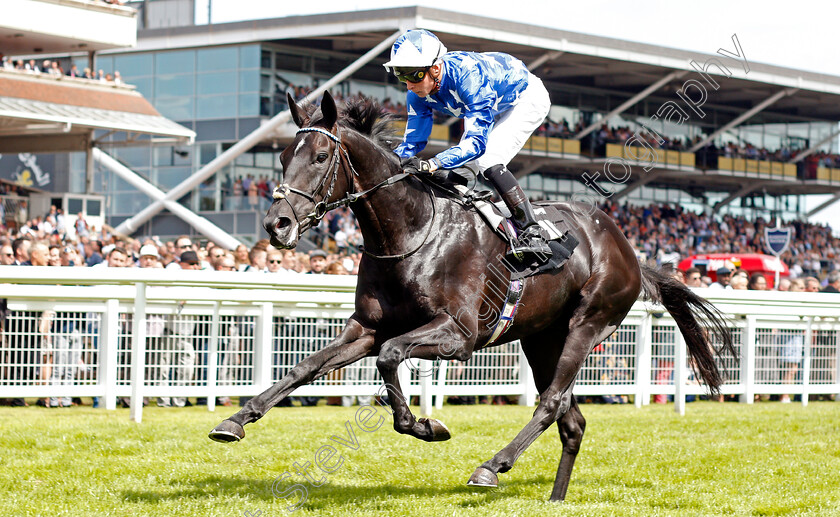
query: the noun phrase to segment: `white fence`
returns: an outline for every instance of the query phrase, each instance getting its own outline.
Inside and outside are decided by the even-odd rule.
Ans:
[[[30,267],[0,266],[0,298],[7,298],[9,310],[0,350],[0,397],[102,397],[107,409],[115,409],[118,397],[131,397],[133,419],[140,421],[143,397],[206,397],[211,411],[217,396],[253,396],[265,390],[305,356],[324,346],[338,333],[353,309],[355,277],[190,271]],[[729,316],[740,360],[727,359],[724,364],[728,378],[722,393],[739,395],[742,402],[751,403],[756,394],[800,394],[803,406],[811,394],[840,394],[838,351],[840,344],[840,294],[704,290],[700,291]],[[683,339],[669,315],[660,307],[638,302],[616,333],[596,348],[582,367],[574,391],[576,395],[631,395],[637,406],[648,403],[652,395],[673,395],[679,412],[684,412],[686,396],[707,392],[691,378]],[[401,376],[406,396],[419,395],[424,413],[442,405],[445,396],[520,395],[520,403],[533,405],[536,395],[529,367],[515,342],[477,352],[469,362],[425,362],[402,367]],[[371,357],[295,391],[294,396],[371,395],[381,389],[381,380]]]

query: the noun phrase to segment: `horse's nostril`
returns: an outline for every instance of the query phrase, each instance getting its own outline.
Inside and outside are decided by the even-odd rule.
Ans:
[[[292,222],[291,219],[285,217],[281,217],[276,221],[275,225],[275,229],[278,230],[282,230],[290,226]]]

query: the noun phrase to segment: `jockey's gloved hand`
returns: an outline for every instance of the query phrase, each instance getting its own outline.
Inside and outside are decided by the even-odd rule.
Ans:
[[[416,156],[413,156],[408,158],[402,158],[400,162],[404,172],[416,174],[429,174],[434,175],[437,170],[436,164],[434,164],[429,160],[423,160]]]

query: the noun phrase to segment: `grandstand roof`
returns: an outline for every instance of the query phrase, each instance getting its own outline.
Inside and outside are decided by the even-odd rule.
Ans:
[[[35,75],[12,71],[0,71],[0,153],[80,151],[87,149],[94,129],[126,133],[130,139],[142,135],[190,140],[196,136],[194,132],[160,115],[148,101],[131,88],[60,76]]]
[[[288,17],[216,24],[143,29],[139,30],[136,51],[145,51],[232,44],[269,42],[310,54],[354,60],[397,31],[421,26],[437,33],[450,50],[503,51],[521,58],[545,83],[557,104],[574,104],[605,114],[626,102],[632,106],[622,116],[630,119],[667,102],[680,102],[689,116],[689,123],[703,126],[707,135],[731,124],[757,124],[840,121],[840,77],[752,62],[715,54],[719,48],[737,51],[734,41],[718,41],[708,54],[652,45],[437,9],[416,6],[408,7]],[[636,166],[630,181],[645,184],[736,193],[753,187],[771,194],[831,193],[840,191],[840,184],[800,180],[795,177],[760,178],[756,175],[662,165],[652,181]],[[584,171],[602,169],[605,159],[582,156],[539,156],[525,151],[514,160],[513,167],[524,174],[543,168],[563,175],[578,176]],[[708,72],[720,84],[717,90],[708,87],[703,112],[714,111],[714,116],[703,116],[689,109],[677,94],[687,79],[703,80],[691,62],[701,65],[711,58],[718,58],[732,74],[726,78],[713,67]],[[386,50],[373,62],[382,64],[389,58]],[[442,149],[442,143],[428,145],[431,151]],[[560,4],[551,16],[563,16]],[[647,100],[648,108],[641,107],[640,100]]]
[[[44,55],[53,53],[86,52],[133,46],[136,42],[136,10],[128,7],[97,0],[3,0],[3,12],[0,22],[0,52],[9,55]]]
[[[703,64],[708,58],[720,56],[579,33],[424,7],[410,7],[287,17],[207,25],[143,29],[138,32],[138,51],[145,50],[267,41],[296,42],[312,51],[342,52],[356,54],[367,51],[396,30],[421,27],[435,31],[446,43],[449,50],[500,51],[513,54],[528,63],[547,56],[538,74],[550,87],[554,84],[613,95],[613,107],[622,94],[629,97],[673,71],[694,72],[690,60]],[[784,88],[799,88],[797,94],[780,100],[762,114],[764,123],[796,120],[840,121],[840,77],[764,64],[750,62],[748,73],[733,60],[724,57],[733,77],[720,82],[721,88],[711,93],[706,105],[730,113],[732,118]],[[674,93],[685,79],[675,80],[655,92],[665,100],[676,98]],[[734,51],[732,41],[721,41],[718,46]],[[608,111],[610,106],[605,105],[592,107]],[[718,118],[717,125],[727,122]]]

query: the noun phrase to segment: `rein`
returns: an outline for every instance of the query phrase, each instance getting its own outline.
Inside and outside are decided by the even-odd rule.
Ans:
[[[312,127],[299,129],[296,134],[307,132],[315,132],[325,135],[335,142],[331,163],[326,173],[313,193],[309,194],[284,183],[276,186],[272,194],[274,200],[285,200],[299,224],[302,222],[319,221],[329,212],[335,209],[352,204],[362,197],[403,180],[414,174],[405,172],[392,176],[368,189],[361,192],[348,193],[341,199],[328,203],[324,201],[331,197],[341,164],[339,148],[343,154],[350,169],[355,176],[360,176],[353,166],[346,149],[342,143],[338,131],[336,135],[323,128]],[[417,252],[428,240],[436,215],[433,191],[427,186],[431,199],[433,212],[431,221],[422,242],[410,252],[394,255],[376,255],[362,248],[363,253],[373,258],[401,260]],[[289,193],[294,193],[306,199],[314,204],[313,210],[301,220],[288,199]],[[320,201],[316,201],[315,197],[322,189],[331,173],[332,177],[325,196]],[[348,187],[352,189],[353,183],[348,173]]]

